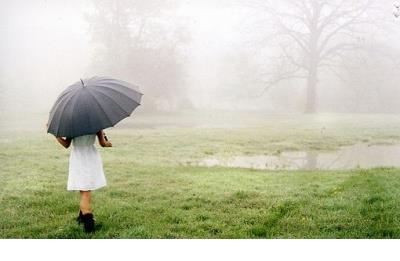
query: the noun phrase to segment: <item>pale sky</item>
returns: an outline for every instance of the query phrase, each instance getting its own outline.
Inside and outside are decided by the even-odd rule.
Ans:
[[[25,104],[24,99],[28,100],[40,113],[47,112],[57,96],[65,87],[82,78],[89,77],[92,72],[89,66],[94,51],[84,14],[92,10],[93,0],[26,0],[6,0],[1,2],[0,15],[0,32],[1,36],[0,47],[0,76],[6,85],[0,86],[1,95],[12,101],[12,95],[18,94],[21,108]],[[251,18],[243,6],[232,4],[236,1],[222,0],[218,1],[208,0],[186,0],[175,14],[179,16],[185,16],[188,20],[187,26],[191,34],[192,40],[187,47],[189,63],[185,69],[190,80],[187,86],[191,100],[198,107],[226,109],[235,104],[224,104],[224,96],[216,95],[221,88],[219,65],[225,54],[234,52],[244,43],[243,24]],[[274,95],[275,89],[260,99],[252,101],[250,105],[259,106],[272,103],[267,101],[269,95]],[[282,90],[282,95],[287,95],[287,91],[291,92],[292,96],[301,95],[303,85],[299,84],[295,90]],[[387,15],[393,17],[392,12],[393,6],[389,0],[382,0],[382,6],[388,7]],[[394,38],[398,35],[393,33],[391,46],[398,46],[400,39]],[[400,19],[394,21],[400,23]],[[256,33],[257,29],[251,29]]]
[[[3,3],[0,12],[1,21],[0,30],[2,37],[0,44],[0,54],[2,58],[0,71],[6,76],[21,83],[23,89],[28,96],[42,92],[36,99],[39,107],[45,111],[56,95],[66,86],[83,77],[89,77],[89,64],[93,51],[90,44],[90,36],[88,32],[88,25],[84,18],[84,14],[88,12],[92,6],[92,1],[50,1],[42,0],[20,1],[9,1]],[[194,1],[185,1],[177,13],[178,16],[187,16],[192,22],[188,23],[192,36],[192,41],[188,48],[190,57],[188,66],[189,74],[192,79],[190,87],[194,103],[200,106],[214,104],[213,97],[213,90],[216,86],[216,69],[219,57],[237,38],[237,26],[242,18],[240,10],[219,4],[215,1]],[[24,74],[24,79],[19,78]]]
[[[85,75],[90,56],[89,39],[87,32],[87,26],[82,15],[85,6],[83,1],[37,1],[9,1],[1,7],[1,23],[0,32],[2,36],[0,43],[1,66],[0,70],[9,82],[12,82],[15,86],[13,90],[8,90],[7,95],[18,93],[27,96],[24,98],[33,100],[33,106],[44,112],[63,88]]]

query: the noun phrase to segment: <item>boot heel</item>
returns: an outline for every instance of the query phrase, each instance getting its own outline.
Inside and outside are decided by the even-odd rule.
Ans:
[[[81,210],[80,209],[78,217],[76,218],[76,222],[79,224],[83,223],[83,214]]]
[[[88,233],[94,232],[95,228],[95,221],[92,213],[87,213],[82,216],[82,218],[84,226],[84,230],[87,234]]]

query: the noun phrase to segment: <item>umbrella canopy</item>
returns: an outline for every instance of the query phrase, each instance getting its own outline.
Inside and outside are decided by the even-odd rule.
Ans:
[[[57,99],[50,112],[47,132],[53,134],[57,137],[66,137],[71,138],[89,134],[94,134],[103,129],[113,126],[123,119],[129,116],[140,104],[141,98],[143,94],[138,90],[138,87],[126,82],[114,79],[103,77],[93,77],[91,78],[79,81],[68,87],[63,91]]]

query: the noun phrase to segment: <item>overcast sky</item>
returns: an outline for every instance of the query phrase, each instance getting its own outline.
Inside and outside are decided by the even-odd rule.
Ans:
[[[91,38],[88,31],[88,25],[84,18],[84,13],[90,13],[93,9],[93,1],[65,0],[52,1],[40,0],[23,1],[19,0],[6,0],[1,2],[0,15],[0,31],[1,35],[0,48],[0,74],[3,83],[0,87],[4,98],[19,92],[26,94],[25,98],[34,100],[37,111],[42,113],[48,111],[60,91],[70,84],[82,78],[91,76],[90,60],[93,54],[93,46],[90,42]],[[191,82],[186,86],[190,91],[190,96],[195,105],[211,108],[217,104],[221,106],[222,102],[215,94],[219,91],[218,70],[220,59],[228,52],[234,50],[243,43],[243,36],[241,32],[246,21],[251,18],[240,5],[235,5],[233,1],[188,0],[183,2],[176,15],[190,18],[190,22],[185,25],[189,28],[192,40],[187,47],[189,59],[186,69]],[[392,16],[391,11],[393,7],[389,0],[383,0],[382,5],[387,6],[388,15]],[[400,39],[393,38],[393,45],[398,44]],[[5,86],[8,81],[13,84]],[[302,92],[301,87],[295,91]],[[257,100],[265,104],[264,100]]]
[[[0,73],[13,80],[24,75],[27,82],[22,82],[23,88],[28,88],[37,92],[46,87],[46,94],[36,98],[46,103],[53,98],[67,85],[82,77],[90,77],[90,69],[88,68],[93,51],[90,44],[90,36],[88,32],[88,25],[84,18],[84,14],[92,11],[92,1],[48,1],[44,0],[22,1],[2,1],[0,12],[1,21],[0,30],[2,37],[0,44],[1,66]],[[184,16],[192,20],[189,24],[192,40],[188,48],[190,57],[188,67],[189,76],[192,80],[193,84],[187,87],[192,89],[191,96],[196,98],[193,102],[205,105],[212,103],[213,91],[217,82],[215,77],[219,56],[237,40],[237,29],[245,15],[237,8],[219,4],[215,1],[184,1],[176,16]],[[47,85],[49,78],[52,82],[51,85]]]

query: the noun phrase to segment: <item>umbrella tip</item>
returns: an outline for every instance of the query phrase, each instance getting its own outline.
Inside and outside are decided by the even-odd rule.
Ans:
[[[85,86],[83,80],[81,78],[80,80],[82,84],[82,86]]]

